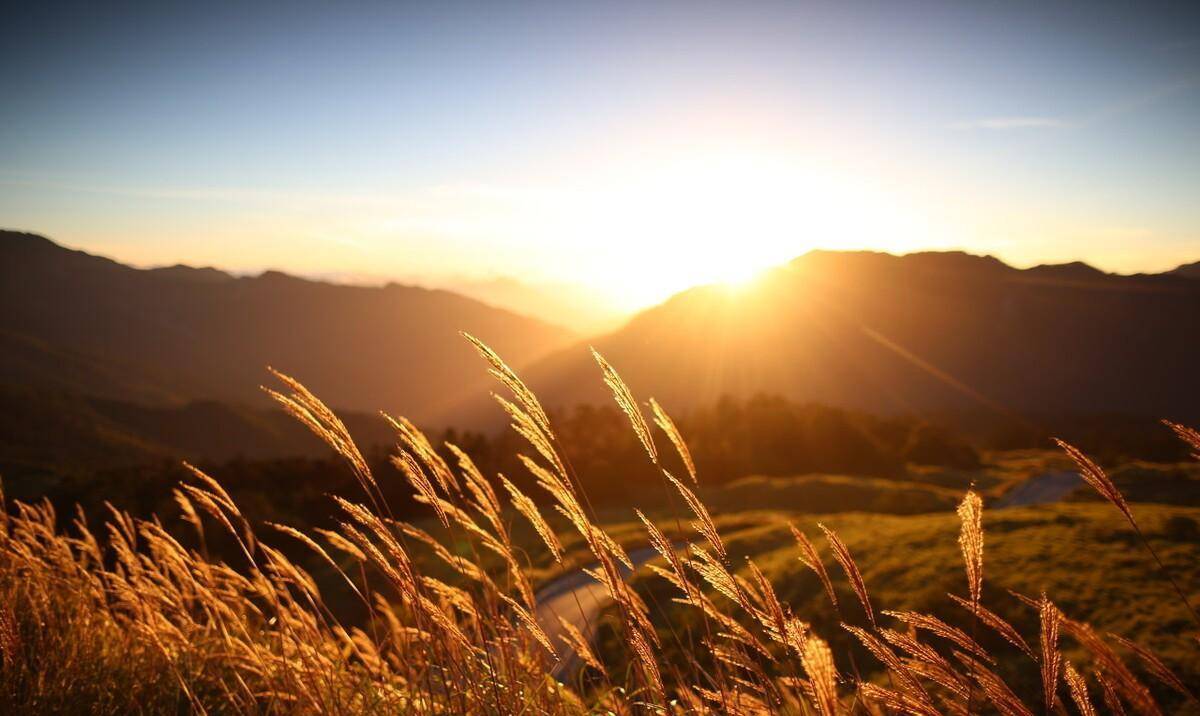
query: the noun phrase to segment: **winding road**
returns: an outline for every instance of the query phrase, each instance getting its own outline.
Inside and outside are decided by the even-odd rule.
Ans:
[[[552,670],[553,676],[560,681],[566,681],[574,677],[583,664],[577,652],[559,637],[565,632],[559,620],[560,617],[575,626],[589,643],[595,638],[598,618],[606,607],[613,604],[606,587],[581,569],[555,579],[536,593],[538,623],[550,638],[560,658]],[[658,556],[658,552],[649,546],[629,553],[630,560],[636,568]],[[618,566],[624,579],[632,572],[623,566]]]
[[[582,665],[582,660],[573,648],[561,638],[565,631],[560,622],[560,617],[572,624],[591,643],[596,637],[598,619],[612,601],[603,585],[581,569],[561,576],[540,589],[536,595],[537,606],[536,619],[551,641],[560,658],[552,670],[553,676],[560,681],[568,681],[577,674]],[[1015,507],[1060,501],[1083,483],[1078,474],[1072,471],[1048,471],[1030,478],[999,499],[995,507]],[[628,553],[635,569],[659,555],[649,546]],[[631,571],[619,564],[622,577],[627,578]]]
[[[1001,497],[994,506],[1000,508],[1034,505],[1061,501],[1076,489],[1084,484],[1082,479],[1076,471],[1063,470],[1065,471],[1047,471],[1029,478]]]

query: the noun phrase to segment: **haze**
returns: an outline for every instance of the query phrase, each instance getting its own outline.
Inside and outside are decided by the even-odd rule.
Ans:
[[[668,4],[542,5],[356,3],[271,6],[122,4],[9,10],[0,36],[0,216],[6,226],[45,233],[66,244],[139,265],[191,263],[248,272],[272,267],[299,273],[442,283],[512,276],[531,282],[571,282],[593,288],[622,309],[641,307],[694,284],[743,279],[813,248],[960,249],[996,255],[1017,266],[1082,259],[1110,272],[1160,271],[1196,258],[1200,244],[1200,25],[1194,9],[1122,5],[960,4]]]

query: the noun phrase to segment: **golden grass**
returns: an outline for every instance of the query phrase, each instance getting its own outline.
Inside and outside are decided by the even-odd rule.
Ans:
[[[861,665],[794,611],[757,563],[735,571],[717,520],[691,488],[659,468],[693,515],[696,540],[680,551],[684,534],[636,513],[665,567],[652,566],[686,608],[698,611],[703,629],[666,635],[655,628],[647,602],[626,581],[620,565],[633,565],[621,543],[599,523],[559,446],[546,413],[519,377],[489,347],[470,339],[511,397],[496,397],[536,457],[522,457],[548,505],[564,518],[590,556],[590,572],[608,593],[630,667],[626,672],[604,663],[578,626],[564,621],[558,644],[542,629],[529,559],[511,537],[514,514],[526,520],[555,560],[562,560],[567,536],[555,534],[536,501],[501,476],[489,481],[462,450],[448,445],[453,467],[413,424],[388,416],[397,440],[393,462],[442,527],[438,535],[393,518],[377,480],[339,418],[296,380],[275,372],[287,392],[267,389],[272,398],[339,452],[359,482],[364,502],[336,496],[339,529],[304,533],[282,524],[269,527],[310,552],[347,592],[360,602],[367,619],[355,625],[338,621],[312,574],[261,537],[218,481],[198,470],[174,495],[193,536],[174,536],[156,518],[142,519],[114,510],[98,536],[80,516],[64,531],[51,505],[13,503],[0,512],[0,713],[95,712],[486,714],[797,713],[1023,714],[1095,711],[1090,693],[1098,693],[1109,711],[1161,714],[1154,692],[1112,645],[1135,656],[1141,673],[1192,702],[1194,692],[1156,653],[1119,635],[1101,636],[1086,623],[1064,615],[1046,595],[1026,602],[1039,614],[1036,651],[1016,627],[983,605],[983,504],[971,491],[958,508],[967,597],[949,597],[1020,652],[1016,658],[1035,661],[1042,678],[1040,702],[1027,703],[1001,675],[1010,656],[990,652],[973,635],[925,612],[875,609],[861,570],[837,532],[819,524],[866,620],[838,619],[878,664]],[[603,377],[655,465],[659,458],[649,424],[616,370],[597,354]],[[1096,464],[1065,444],[1086,478],[1139,531],[1130,507]],[[809,538],[793,527],[797,558],[816,574],[830,602],[839,608],[833,580]],[[654,421],[676,449],[694,485],[698,482],[686,443],[656,401],[649,402]],[[562,685],[552,677],[555,662],[568,654],[578,655],[587,676]],[[212,529],[236,547],[237,565],[206,558]],[[665,639],[689,646],[683,662],[664,658]],[[1059,634],[1072,642],[1072,661],[1064,660]],[[441,579],[421,565],[439,561]],[[1186,441],[1195,433],[1174,427]]]

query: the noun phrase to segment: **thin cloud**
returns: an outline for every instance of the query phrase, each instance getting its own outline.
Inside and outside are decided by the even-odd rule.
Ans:
[[[1088,124],[1099,123],[1128,114],[1172,97],[1190,92],[1200,87],[1200,75],[1194,74],[1174,81],[1164,83],[1151,88],[1143,93],[1131,96],[1103,107],[1093,113],[1084,121]]]
[[[167,187],[159,188],[135,186],[104,185],[54,180],[0,171],[0,186],[36,189],[72,193],[93,194],[141,199],[154,199],[209,202],[263,204],[318,204],[355,206],[366,205],[393,206],[396,202],[395,197],[384,194],[347,194],[255,189],[251,188],[214,186],[204,187]]]
[[[951,127],[957,129],[1015,130],[1028,129],[1048,129],[1069,127],[1073,124],[1060,118],[1037,116],[1013,116],[1009,117],[993,117],[952,124]]]
[[[1132,113],[1162,101],[1200,88],[1200,75],[1193,74],[1176,80],[1159,84],[1139,93],[1124,97],[1083,116],[1072,119],[1044,116],[1012,116],[990,117],[950,124],[951,129],[1014,130],[1076,128],[1100,124],[1121,116]]]

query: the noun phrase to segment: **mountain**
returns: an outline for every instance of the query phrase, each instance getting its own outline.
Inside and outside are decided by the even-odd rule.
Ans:
[[[480,426],[496,415],[478,405],[491,387],[480,362],[456,331],[467,329],[496,348],[552,407],[610,400],[587,348],[592,343],[615,365],[641,399],[654,395],[675,412],[711,405],[723,395],[779,394],[794,399],[877,413],[980,412],[997,415],[1119,413],[1187,420],[1200,414],[1200,340],[1195,331],[1200,310],[1200,284],[1182,268],[1162,275],[1109,275],[1079,262],[1018,270],[996,259],[951,251],[898,256],[866,252],[810,252],[743,288],[702,285],[638,314],[618,330],[582,343],[562,329],[451,292],[396,285],[362,287],[307,280],[273,271],[239,278],[212,268],[177,266],[145,270],[65,248],[36,235],[0,231],[0,386],[87,399],[93,411],[97,400],[179,410],[214,402],[263,407],[259,390],[268,364],[294,375],[336,408],[367,413],[384,408],[429,424]]]
[[[443,290],[478,300],[489,305],[565,328],[579,335],[593,335],[613,330],[631,315],[632,311],[619,307],[610,295],[594,288],[568,281],[555,281],[499,275],[488,277],[473,277],[453,274],[435,275],[414,273],[395,275],[356,271],[351,271],[307,273],[305,277],[319,281],[356,286],[378,286],[390,283],[402,283],[412,286]],[[155,270],[172,270],[176,267]]]
[[[614,306],[609,298],[597,291],[566,282],[528,282],[509,277],[498,277],[493,279],[458,280],[445,283],[444,288],[490,304],[566,327],[583,335],[595,334],[612,330],[628,317],[627,313]]]
[[[321,458],[331,454],[329,449],[283,411],[266,407],[258,409],[211,401],[193,401],[175,406],[156,406],[55,391],[0,385],[0,474],[6,481],[35,479],[42,480],[52,475],[69,475],[181,460],[221,462],[234,459],[271,460],[294,457]],[[341,417],[364,450],[391,442],[390,430],[379,415],[341,412]]]
[[[743,290],[716,286],[696,287],[638,315],[621,329],[590,341],[620,372],[640,400],[655,395],[669,410],[688,411],[726,395],[781,394],[792,399],[881,413],[981,412],[1014,418],[1034,414],[1124,413],[1182,420],[1200,415],[1200,282],[1175,275],[1111,276],[1080,263],[1018,270],[994,258],[957,252],[922,253],[900,256],[879,253],[813,251],[770,273]],[[587,346],[581,343],[547,356],[522,373],[549,406],[610,400]]]
[[[271,270],[255,277],[236,277],[211,268],[172,267],[143,270],[61,246],[37,235],[0,231],[0,384],[156,405],[180,405],[193,399],[248,404],[264,400],[257,386],[269,379],[264,367],[269,364],[298,378],[334,407],[360,411],[388,410],[423,421],[473,387],[486,385],[485,367],[457,331],[465,330],[498,347],[518,366],[568,343],[573,336],[563,329],[450,292],[392,284],[382,287],[354,287],[302,279]]]
[[[1200,261],[1190,263],[1181,265],[1169,272],[1170,274],[1195,279],[1200,279]]]

